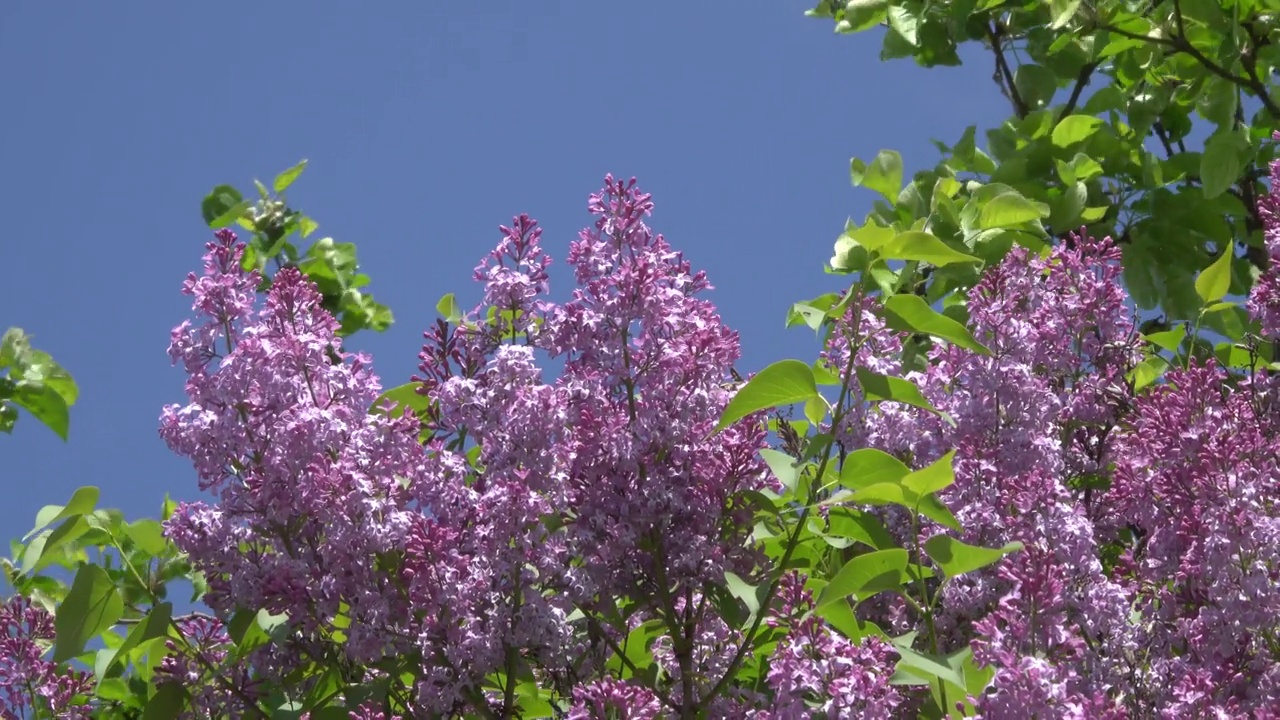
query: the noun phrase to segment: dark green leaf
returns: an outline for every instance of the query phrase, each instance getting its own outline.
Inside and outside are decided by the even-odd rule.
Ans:
[[[143,720],[177,720],[190,698],[189,694],[180,682],[166,682],[158,685],[155,693],[148,702],[143,715]]]
[[[1200,174],[1205,198],[1210,199],[1217,197],[1233,186],[1240,178],[1244,168],[1246,157],[1250,148],[1248,139],[1240,132],[1221,132],[1210,137],[1205,146],[1205,151],[1201,158]]]
[[[234,209],[244,202],[244,198],[236,188],[226,184],[215,187],[204,199],[201,208],[204,221],[211,227],[221,227],[220,221]]]

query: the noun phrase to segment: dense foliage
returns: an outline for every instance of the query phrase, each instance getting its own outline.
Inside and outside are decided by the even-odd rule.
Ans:
[[[883,224],[931,215],[937,236],[963,243],[986,260],[998,257],[1013,243],[1031,240],[1016,217],[1040,221],[1060,240],[1083,224],[1093,236],[1113,236],[1124,254],[1125,285],[1140,308],[1157,309],[1165,317],[1152,319],[1153,326],[1195,318],[1201,304],[1192,289],[1194,277],[1231,245],[1240,249],[1231,263],[1231,292],[1244,294],[1268,261],[1257,200],[1267,194],[1267,169],[1276,152],[1270,136],[1280,128],[1280,10],[1266,0],[820,0],[809,15],[834,19],[836,32],[853,33],[884,27],[881,59],[912,58],[923,67],[957,65],[959,45],[979,45],[990,58],[994,81],[1012,110],[1007,121],[986,131],[986,151],[975,142],[978,128],[970,127],[952,144],[937,143],[944,156],[934,170],[918,173],[899,195],[897,186],[871,216]],[[950,210],[957,198],[984,201],[1011,188],[1039,205],[1005,209],[1011,220],[997,234],[975,226]],[[969,281],[944,279],[929,290],[935,300]],[[1239,319],[1229,312],[1205,318],[1210,325],[1224,329]],[[963,181],[959,190],[951,190],[951,176]],[[866,186],[879,190],[868,173]]]

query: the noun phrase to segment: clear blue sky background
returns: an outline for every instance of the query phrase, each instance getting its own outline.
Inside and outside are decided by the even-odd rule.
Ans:
[[[4,221],[0,253],[0,327],[22,326],[76,377],[81,389],[67,444],[27,416],[12,437],[0,437],[0,536],[24,533],[41,505],[64,502],[78,485],[101,486],[104,505],[122,508],[131,517],[156,514],[162,497],[198,498],[193,471],[157,438],[157,418],[163,404],[183,401],[183,376],[165,356],[170,328],[189,314],[179,283],[198,263],[209,232],[200,220],[199,201],[218,182],[247,188],[306,157],[311,162],[289,199],[321,223],[320,234],[356,243],[375,296],[394,310],[398,322],[385,334],[361,333],[351,345],[372,352],[385,386],[401,384],[414,371],[421,335],[441,294],[456,290],[469,306],[478,296],[470,271],[499,238],[496,226],[525,211],[542,221],[546,246],[559,260],[587,218],[585,201],[607,172],[637,177],[658,203],[652,224],[710,276],[723,317],[743,335],[745,371],[812,350],[804,331],[782,329],[787,306],[837,286],[821,269],[847,216],[862,219],[872,194],[849,186],[848,159],[891,147],[903,152],[909,172],[933,165],[939,156],[928,140],[955,141],[968,123],[989,128],[1010,113],[991,81],[990,58],[970,48],[963,68],[919,69],[909,60],[879,63],[879,34],[835,36],[830,22],[805,18],[806,1],[731,3],[679,0],[626,3],[553,1],[314,3],[52,2],[7,0],[0,3],[0,200]],[[568,276],[560,263],[553,279],[563,294]]]

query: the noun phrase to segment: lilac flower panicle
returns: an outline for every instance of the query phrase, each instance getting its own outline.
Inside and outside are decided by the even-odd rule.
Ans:
[[[165,408],[160,433],[172,449],[190,459],[214,502],[182,503],[165,528],[208,580],[207,604],[223,617],[239,608],[264,608],[287,618],[289,641],[251,656],[254,678],[282,677],[320,649],[341,613],[346,640],[340,650],[354,663],[414,653],[423,658],[412,700],[417,712],[451,714],[475,705],[481,681],[516,657],[551,676],[566,676],[583,657],[605,659],[604,647],[585,643],[569,617],[576,608],[662,581],[675,596],[759,562],[744,540],[750,512],[737,495],[764,483],[764,426],[753,418],[713,437],[710,433],[729,397],[722,385],[738,352],[737,335],[723,326],[710,303],[695,296],[710,285],[642,222],[653,203],[633,185],[606,178],[606,189],[589,201],[597,222],[569,250],[580,288],[561,306],[546,301],[548,260],[535,221],[519,215],[475,273],[485,287],[484,301],[460,325],[441,321],[428,335],[421,357],[422,388],[431,401],[425,444],[417,418],[367,412],[381,388],[365,357],[342,351],[333,317],[321,308],[315,287],[293,269],[278,273],[259,308],[249,293],[259,279],[240,270],[242,248],[228,232],[210,245],[204,277],[187,281],[197,318],[174,333],[172,355],[188,369],[187,404]],[[700,628],[711,674],[725,666],[723,628]],[[584,708],[622,690],[599,684],[568,691]],[[565,370],[554,381],[544,378],[539,354],[563,361]],[[175,678],[190,670],[175,659],[169,671]],[[641,713],[648,698],[626,700]],[[567,511],[568,522],[544,522]]]
[[[87,720],[95,709],[89,699],[93,696],[95,684],[92,674],[60,666],[44,658],[51,649],[55,636],[53,615],[23,596],[15,594],[0,605],[0,718],[26,718],[34,711],[56,717]]]
[[[1263,336],[1272,339],[1280,338],[1280,160],[1270,163],[1270,190],[1258,199],[1258,210],[1263,224],[1264,242],[1269,261],[1268,266],[1254,284],[1247,303],[1247,308],[1251,316],[1260,323]],[[1280,141],[1280,132],[1276,132],[1276,139]]]

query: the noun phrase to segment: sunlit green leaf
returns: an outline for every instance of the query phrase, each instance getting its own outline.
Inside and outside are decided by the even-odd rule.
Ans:
[[[918,295],[905,293],[891,296],[885,299],[884,306],[886,323],[893,329],[908,332],[919,332],[943,339],[953,344],[983,355],[989,355],[990,351],[975,339],[965,326],[935,311],[922,299]]]
[[[1072,146],[1088,138],[1102,124],[1102,120],[1096,117],[1080,114],[1074,114],[1062,119],[1055,127],[1052,134],[1052,141],[1055,146],[1064,148]]]
[[[909,559],[908,552],[900,548],[872,552],[854,557],[842,566],[821,593],[817,602],[818,608],[833,602],[841,601],[853,594],[859,601],[882,591],[896,589],[901,586]]]
[[[895,483],[910,474],[909,468],[898,459],[882,451],[871,447],[852,451],[845,459],[840,471],[840,484],[854,490],[882,483]]]
[[[851,181],[854,186],[862,185],[881,194],[891,202],[895,202],[902,187],[903,168],[901,154],[892,150],[881,150],[869,165],[857,158],[851,159],[850,168]]]
[[[911,381],[896,377],[880,374],[859,366],[855,370],[859,384],[863,390],[864,396],[868,401],[895,401],[933,411],[933,407],[921,393],[918,387]]]
[[[276,193],[282,193],[293,183],[306,167],[308,161],[304,159],[297,164],[285,170],[276,176],[273,182],[273,188]]]
[[[806,401],[819,395],[812,370],[808,364],[798,360],[789,359],[773,363],[755,375],[740,388],[726,407],[716,428],[717,432],[746,416],[760,410]]]
[[[1203,270],[1195,280],[1195,290],[1203,302],[1208,303],[1216,302],[1226,295],[1230,285],[1231,277],[1231,262],[1234,256],[1233,249],[1229,245],[1219,258]]]
[[[919,495],[925,495],[936,492],[949,486],[954,482],[954,474],[952,465],[955,452],[953,450],[945,454],[939,459],[922,469],[911,473],[900,481],[904,486]]]
[[[103,568],[92,564],[85,564],[80,566],[67,596],[58,607],[55,617],[55,644],[53,658],[54,662],[64,662],[80,654],[88,641],[115,623],[123,613],[123,602],[111,578]]]
[[[1023,545],[1019,542],[1011,542],[999,549],[985,548],[966,544],[947,534],[938,534],[928,539],[924,545],[927,555],[949,576],[958,576],[997,562],[1006,555],[1021,549]]]

